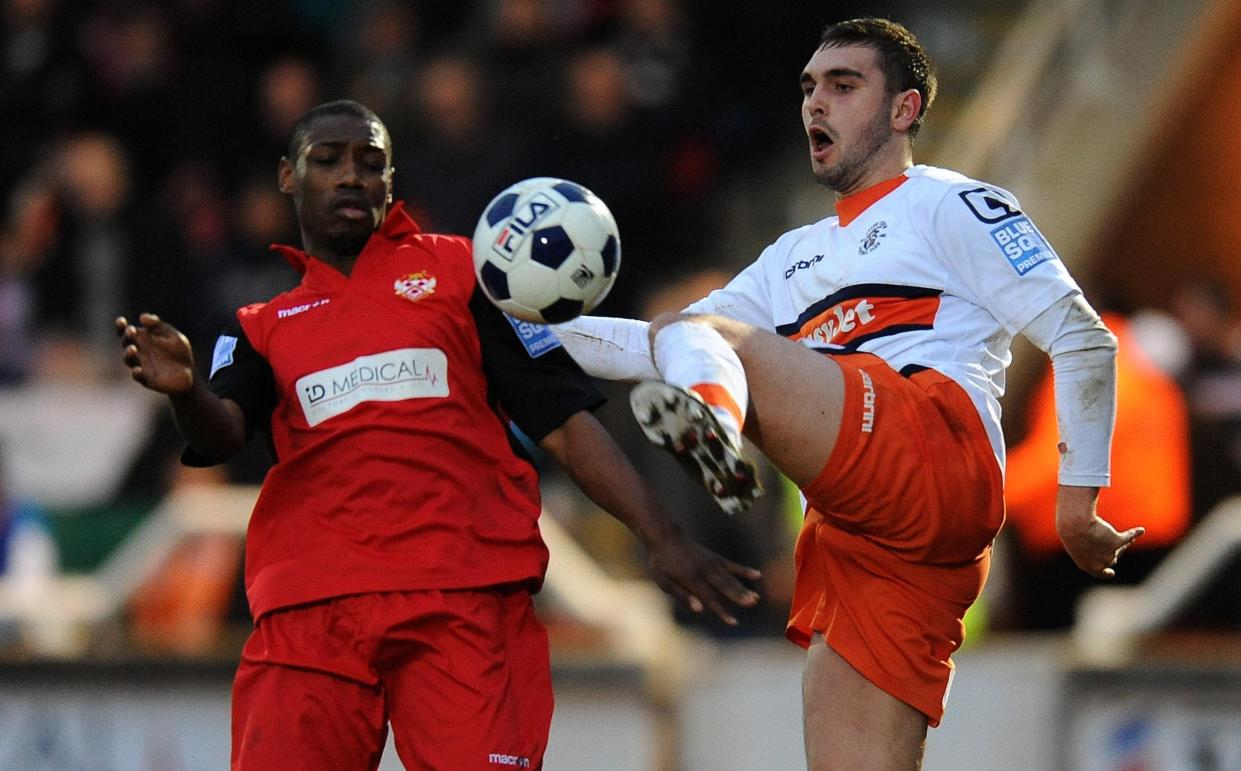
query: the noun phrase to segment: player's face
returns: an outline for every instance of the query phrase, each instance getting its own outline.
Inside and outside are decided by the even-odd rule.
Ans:
[[[346,115],[333,115],[320,118],[311,124],[306,141],[297,158],[281,161],[281,189],[292,194],[307,248],[314,252],[317,248],[331,255],[345,257],[359,254],[371,234],[383,221],[390,198],[392,179],[390,138],[381,122]]]
[[[801,76],[803,124],[808,137],[812,171],[817,181],[840,194],[849,194],[880,180],[869,180],[868,173],[889,142],[899,141],[891,123],[891,95],[887,93],[884,73],[879,67],[877,52],[868,46],[845,45],[820,49],[811,57]]]

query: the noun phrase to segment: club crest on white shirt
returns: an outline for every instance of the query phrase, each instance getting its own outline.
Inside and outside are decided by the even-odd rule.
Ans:
[[[867,231],[859,247],[858,252],[859,255],[864,255],[874,251],[880,244],[880,240],[886,237],[886,232],[887,225],[886,221],[881,221],[872,225]]]

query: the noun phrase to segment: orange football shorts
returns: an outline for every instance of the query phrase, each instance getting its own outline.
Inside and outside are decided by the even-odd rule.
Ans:
[[[950,656],[964,640],[963,616],[982,590],[988,572],[991,544],[1004,519],[1001,472],[978,413],[962,387],[931,368],[901,375],[874,354],[858,353],[834,356],[846,379],[841,431],[829,460],[816,480],[803,491],[809,506],[795,549],[796,581],[786,636],[806,648],[815,632],[821,634],[828,645],[873,684],[925,714],[933,727],[942,717],[953,668]]]

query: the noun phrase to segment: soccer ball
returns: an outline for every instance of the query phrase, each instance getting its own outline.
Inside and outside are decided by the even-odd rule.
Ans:
[[[615,220],[603,201],[583,186],[562,179],[541,177],[518,182],[497,195],[485,208],[473,236],[473,259],[476,275],[486,295],[499,309],[519,319],[540,323],[560,323],[592,310],[607,294],[615,280],[620,262],[620,241]]]

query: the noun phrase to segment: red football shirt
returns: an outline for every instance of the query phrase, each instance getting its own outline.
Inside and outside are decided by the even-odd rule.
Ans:
[[[541,582],[548,556],[537,526],[540,507],[537,472],[508,429],[509,419],[536,442],[577,411],[596,408],[603,398],[545,327],[512,321],[487,302],[476,286],[468,238],[423,234],[397,203],[363,250],[350,277],[292,247],[275,247],[305,272],[300,286],[265,303],[239,309],[234,327],[218,339],[212,365],[211,390],[242,405],[248,429],[268,432],[275,461],[264,482],[247,533],[246,590],[254,618],[277,608],[336,596],[366,592],[477,587],[517,581]]]

